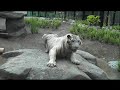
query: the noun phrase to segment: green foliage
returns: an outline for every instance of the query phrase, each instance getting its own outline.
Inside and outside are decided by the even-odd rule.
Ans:
[[[120,73],[120,61],[118,61],[118,70]]]
[[[112,29],[119,30],[120,32],[120,25],[114,25],[113,24]]]
[[[38,21],[37,23],[38,19],[36,18],[32,19],[34,18],[26,18],[25,21],[25,23],[30,25],[31,29],[31,32],[34,33],[38,33],[37,27],[38,25]]]
[[[33,33],[37,33],[38,32],[38,28],[55,28],[56,29],[61,25],[62,21],[61,19],[42,19],[35,17],[33,18],[25,18],[25,23],[31,26],[31,32]]]
[[[111,44],[120,45],[120,32],[115,31],[111,30],[102,29],[98,29],[91,27],[89,27],[78,22],[77,23],[76,22],[70,30],[71,33],[77,34],[83,37],[83,38],[87,38],[93,40],[98,40],[98,41],[107,43]]]
[[[80,22],[82,24],[89,25],[89,22],[86,20],[81,20],[77,21]]]
[[[99,20],[100,16],[90,15],[88,17],[87,15],[87,20],[91,25],[95,25],[99,23],[100,22],[100,18]]]
[[[51,26],[52,28],[56,28],[57,29],[61,24],[61,20],[59,19],[55,19],[51,21]]]

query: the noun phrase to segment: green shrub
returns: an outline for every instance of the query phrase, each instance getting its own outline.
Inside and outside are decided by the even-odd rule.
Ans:
[[[98,40],[98,41],[107,43],[111,44],[120,45],[120,32],[115,31],[111,30],[102,29],[98,29],[91,27],[85,26],[87,25],[82,25],[81,23],[77,22],[77,24],[76,22],[70,30],[70,32],[76,34],[80,35],[84,38],[87,38],[93,40]]]
[[[87,20],[90,24],[91,25],[95,25],[99,23],[100,22],[100,18],[99,20],[100,16],[90,15],[88,17],[87,15]]]
[[[79,22],[82,24],[89,25],[89,22],[86,20],[80,20]]]
[[[29,25],[30,25],[31,29],[32,34],[33,33],[37,33],[38,32],[38,28],[55,28],[56,29],[61,25],[62,21],[63,20],[57,19],[42,19],[35,17],[37,18],[33,17],[35,18],[25,18],[25,23]]]
[[[113,24],[112,29],[119,30],[120,32],[120,25],[114,25]]]
[[[120,61],[118,61],[118,70],[120,73]]]
[[[61,24],[61,20],[57,19],[55,19],[51,21],[51,27],[57,29]]]
[[[33,26],[31,28],[31,32],[32,34],[37,33],[38,33],[38,31],[37,27]]]
[[[38,33],[37,27],[38,25],[38,21],[37,23],[38,19],[36,18],[26,18],[25,21],[25,23],[30,25],[31,29],[31,33]]]

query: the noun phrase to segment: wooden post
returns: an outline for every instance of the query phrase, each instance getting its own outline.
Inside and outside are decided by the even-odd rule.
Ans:
[[[104,18],[104,11],[100,11],[100,19],[101,23],[100,21],[100,26],[102,29]]]
[[[92,15],[94,15],[94,11],[92,11]]]
[[[108,23],[109,11],[107,11],[106,20],[106,26],[108,26]]]
[[[74,21],[76,18],[76,11],[74,11]]]
[[[116,11],[114,11],[113,16],[113,21],[112,25],[116,24],[115,23],[115,19]]]
[[[64,12],[64,20],[66,20],[66,16],[67,12],[65,10]]]
[[[82,20],[86,19],[85,18],[85,11],[83,11]]]
[[[32,16],[34,16],[33,12],[35,11],[32,11]]]
[[[40,17],[40,11],[38,11],[38,17]]]
[[[47,15],[47,11],[45,11],[45,18]]]

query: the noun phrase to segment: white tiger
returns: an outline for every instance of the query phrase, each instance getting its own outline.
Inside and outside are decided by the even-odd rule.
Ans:
[[[71,34],[67,34],[64,36],[60,37],[59,38],[57,34],[44,34],[42,37],[44,41],[46,50],[46,52],[49,52],[49,57],[50,59],[48,63],[47,62],[47,66],[51,67],[55,67],[56,65],[56,57],[62,57],[66,58],[64,57],[70,58],[71,62],[76,64],[80,64],[80,63],[79,61],[74,59],[73,57],[73,53],[76,52],[76,51],[80,46],[82,43],[81,38],[80,40],[79,36]]]

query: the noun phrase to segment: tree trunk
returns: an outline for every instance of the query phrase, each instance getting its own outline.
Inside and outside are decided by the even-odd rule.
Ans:
[[[113,16],[113,21],[112,25],[116,24],[115,23],[115,17],[116,11],[114,11]]]
[[[40,17],[40,12],[38,10],[38,17]]]
[[[92,11],[92,15],[94,15],[94,11]]]
[[[106,20],[106,26],[108,26],[108,21],[109,11],[107,11]]]
[[[85,18],[85,11],[83,11],[82,20],[86,19]]]
[[[66,10],[64,13],[64,20],[66,20]]]
[[[111,20],[109,19],[111,18],[109,13],[108,18],[108,29],[110,29]]]
[[[35,11],[32,11],[32,15],[33,17],[33,12]]]
[[[45,18],[47,15],[47,11],[45,11]]]
[[[76,18],[76,11],[74,11],[74,21]]]
[[[100,26],[102,29],[104,18],[104,11],[100,11],[100,19],[101,23],[100,21]]]

